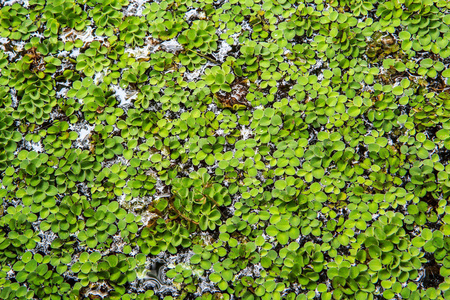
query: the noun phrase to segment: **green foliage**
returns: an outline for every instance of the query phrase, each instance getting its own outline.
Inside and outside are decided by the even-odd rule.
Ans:
[[[119,1],[114,1],[110,0],[96,5],[93,9],[89,11],[89,16],[91,16],[98,27],[96,31],[96,35],[101,35],[114,36],[114,29],[120,26],[123,15],[119,10],[123,7],[122,6]]]
[[[16,3],[11,6],[7,5],[2,7],[0,11],[0,36],[9,38],[13,40],[25,40],[29,39],[31,33],[37,31],[39,26],[38,24],[34,24],[35,18],[27,18],[28,10],[23,7],[20,4]]]
[[[83,10],[81,6],[77,4],[75,0],[59,0],[45,6],[43,13],[43,17],[46,22],[47,29],[44,33],[45,36],[53,35],[57,35],[60,27],[68,27],[80,31],[84,30],[86,26],[90,24],[90,21],[86,20],[88,15],[86,11]]]
[[[445,0],[355,1],[232,0],[227,2],[171,0],[147,3],[122,0],[5,1],[0,10],[0,280],[0,299],[159,299],[401,299],[450,299],[450,262],[449,155],[450,147],[449,44],[450,6]]]
[[[144,37],[146,36],[147,26],[143,18],[133,17],[129,16],[119,25],[120,35],[120,40],[124,41],[128,44],[142,46],[144,42]]]
[[[179,7],[175,10],[172,11],[168,9],[174,4],[170,1],[162,1],[159,3],[154,3],[148,4],[146,9],[142,13],[146,15],[146,19],[149,23],[149,33],[155,38],[162,40],[169,40],[176,37],[182,30],[187,28],[187,23],[182,17],[186,10],[186,6]]]
[[[231,92],[231,88],[230,85],[234,82],[235,76],[231,72],[231,68],[225,64],[222,68],[215,66],[213,68],[205,70],[205,74],[204,79],[206,83],[210,86],[211,92],[216,93],[221,90],[227,92]]]
[[[179,43],[186,46],[189,49],[197,48],[199,52],[204,53],[209,53],[217,49],[217,36],[215,33],[215,29],[212,23],[208,22],[204,20],[197,20],[192,23],[192,27],[182,32],[182,33],[178,39]]]
[[[96,73],[94,72],[101,72],[104,68],[109,66],[111,62],[103,56],[107,53],[107,48],[101,45],[99,41],[95,41],[90,44],[89,50],[88,49],[77,57],[77,61],[76,70],[81,71],[87,76],[90,77]]]

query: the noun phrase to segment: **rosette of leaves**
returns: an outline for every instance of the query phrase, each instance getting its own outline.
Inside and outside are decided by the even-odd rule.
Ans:
[[[52,154],[59,158],[63,156],[66,152],[66,149],[68,149],[72,146],[72,142],[78,138],[78,134],[74,131],[68,131],[69,127],[68,123],[64,121],[62,122],[57,121],[46,130],[46,135],[44,141],[43,139],[43,144],[47,154]]]
[[[423,259],[424,253],[419,250],[425,243],[423,238],[416,237],[410,241],[403,227],[403,222],[399,213],[387,212],[385,216],[382,216],[369,227],[365,232],[364,246],[368,250],[360,250],[357,254],[357,259],[363,262],[371,258],[368,264],[369,268],[369,275],[378,274],[379,280],[386,280],[390,278],[397,278],[400,282],[404,282],[409,279],[414,280],[418,275],[418,271],[426,260]]]
[[[57,102],[60,108],[69,119],[69,122],[72,124],[76,123],[79,119],[79,115],[78,113],[81,107],[81,103],[80,103],[73,98],[69,99],[59,99],[61,100]]]
[[[370,121],[373,122],[375,128],[387,132],[391,131],[394,127],[399,127],[400,124],[396,122],[391,122],[397,117],[395,112],[390,109],[382,108],[385,104],[383,103],[388,103],[393,101],[392,97],[387,98],[385,102],[380,101],[380,104],[375,106],[380,107],[377,109],[369,109],[365,114]],[[393,105],[397,105],[395,104],[393,103]]]
[[[394,26],[400,25],[401,20],[404,13],[406,17],[406,13],[403,9],[401,3],[391,0],[380,4],[377,9],[376,14],[383,20],[379,23],[388,30],[387,31],[391,32],[394,30]],[[421,5],[415,5],[411,8],[413,8],[420,11],[422,7]],[[413,1],[408,1],[409,5],[413,4]],[[428,7],[429,12],[430,7]]]
[[[380,23],[383,31],[394,33],[396,27],[401,24],[406,27],[409,33],[417,36],[417,39],[407,42],[402,49],[407,50],[413,48],[415,52],[423,50],[427,51],[431,50],[439,52],[441,48],[439,45],[446,47],[442,43],[436,44],[430,41],[437,40],[441,32],[446,33],[448,30],[448,26],[442,23],[442,15],[439,10],[432,1],[413,0],[405,1],[404,5],[398,2],[392,0],[379,4],[376,14],[381,18]]]
[[[33,74],[28,78],[24,84],[16,86],[17,93],[20,98],[19,104],[17,108],[13,113],[14,118],[37,124],[43,124],[44,121],[50,117],[50,113],[52,109],[56,104],[56,100],[54,97],[57,92],[53,89],[54,81],[50,75],[45,75],[41,72],[37,75]]]
[[[134,109],[130,108],[127,112],[127,117],[125,121],[121,120],[118,121],[117,125],[121,132],[121,136],[125,139],[135,139],[144,137],[147,133],[153,126],[157,122],[158,118],[156,113],[152,111],[145,112],[140,109]]]
[[[56,205],[56,196],[59,192],[57,188],[53,185],[51,185],[47,182],[40,182],[34,186],[29,186],[25,189],[21,189],[16,192],[17,196],[22,198],[23,203],[27,205],[31,205],[31,209],[33,213],[39,213],[41,218],[46,218],[50,212],[54,212],[58,209]],[[35,185],[36,178],[33,183]]]
[[[288,60],[293,62],[302,72],[306,73],[310,67],[316,63],[315,57],[316,53],[312,50],[310,45],[305,43],[293,45],[289,43],[285,46],[288,50],[285,56]],[[298,79],[293,75],[290,76],[294,80]]]
[[[190,234],[195,231],[196,227],[184,224],[171,220],[167,222],[163,219],[159,210],[163,208],[166,202],[159,199],[156,204],[152,204],[150,211],[160,214],[160,217],[151,221],[146,227],[144,227],[137,242],[143,253],[148,254],[157,255],[161,252],[168,251],[173,254],[177,253],[177,247],[181,245],[186,248],[191,245],[191,241]]]
[[[130,174],[136,174],[132,171],[132,168],[127,168],[127,166],[122,164],[114,164],[110,168],[106,168],[97,176],[96,181],[101,182],[103,181],[102,185],[105,189],[102,189],[103,193],[107,192],[111,197],[112,195],[121,196],[124,192],[127,200],[131,199],[131,194],[134,189],[137,189],[142,187],[146,190],[152,192],[154,185],[154,179],[150,176],[139,176],[134,180],[129,180],[129,186],[126,186],[126,178],[131,177]],[[144,184],[141,182],[145,179],[149,181]]]
[[[111,255],[103,257],[99,252],[93,252],[89,254],[87,252],[83,252],[80,256],[79,262],[75,263],[72,267],[72,272],[78,273],[78,277],[81,281],[81,286],[87,286],[90,282],[107,281],[115,289],[109,292],[111,296],[116,295],[122,295],[125,291],[123,285],[136,279],[136,272],[134,269],[136,268],[137,262],[135,258],[129,257],[123,254]]]
[[[252,297],[254,294],[259,297],[266,295],[270,297],[273,291],[269,285],[269,284],[265,285],[259,284],[260,280],[256,280],[251,276],[243,276],[236,284],[234,293],[237,297],[241,298],[245,298]],[[216,279],[216,274],[219,278],[221,276],[214,273],[209,276],[213,279]],[[266,292],[266,285],[269,288]],[[268,282],[274,282],[272,279]]]
[[[34,293],[33,291],[28,289],[25,285],[20,285],[17,281],[13,282],[10,281],[12,280],[4,280],[3,278],[2,289],[0,296],[1,298],[6,300],[21,299],[25,297],[30,298],[34,297]],[[4,276],[3,273],[0,277],[0,278]]]
[[[49,62],[46,66],[45,73],[55,73],[56,67],[61,65],[61,60],[55,56],[46,56],[50,53],[55,54],[59,51],[73,49],[73,44],[70,46],[66,46],[63,42],[56,39],[46,39],[42,40],[38,37],[32,37],[29,42],[25,45],[24,49],[28,51],[27,55],[35,60],[34,64],[39,69],[43,66],[41,64],[37,64],[38,60],[43,57],[45,62]],[[73,70],[64,70],[65,74],[73,74]],[[81,44],[78,43],[80,48],[82,44],[80,39]],[[71,75],[76,77],[78,75]],[[58,76],[55,78],[58,79]]]
[[[338,1],[331,3],[332,6],[336,8],[338,5],[342,7],[349,7],[351,12],[355,16],[363,15],[367,15],[368,11],[371,11],[373,8],[373,4],[375,4],[375,1],[371,0],[367,1],[360,0],[354,1],[348,1],[344,0],[339,2]]]
[[[185,50],[177,56],[178,57],[182,65],[186,66],[191,71],[206,63],[206,59],[213,60],[206,55],[217,50],[217,37],[215,28],[211,22],[204,20],[195,20],[190,28],[184,31],[179,35],[178,40],[179,43],[184,46]]]
[[[155,184],[156,180],[153,176],[145,174],[146,172],[144,168],[146,168],[145,162],[142,165],[142,167],[140,167],[138,159],[130,159],[130,167],[127,167],[126,171],[130,176],[134,176],[132,180],[128,180],[127,187],[126,193],[127,191],[126,199],[136,197],[142,197],[155,194]],[[128,189],[132,190],[128,194]]]
[[[14,40],[27,40],[32,32],[38,31],[38,26],[34,23],[34,19],[27,17],[28,13],[28,10],[18,3],[14,3],[12,6],[7,5],[3,6],[0,12],[0,36],[10,38]]]
[[[188,101],[188,97],[191,95],[190,93],[179,86],[176,86],[172,87],[168,87],[164,90],[164,94],[159,98],[159,102],[163,103],[162,104],[162,108],[165,110],[170,110],[176,112],[180,111],[180,104],[184,104]]]
[[[119,207],[117,202],[111,202],[107,205],[101,205],[95,211],[86,200],[83,199],[83,214],[85,221],[78,224],[79,228],[85,229],[85,231],[79,232],[77,236],[78,240],[83,244],[91,248],[104,248],[107,243],[110,243],[109,237],[115,234],[119,230],[123,231],[127,230],[127,233],[123,232],[123,237],[126,238],[129,233],[136,233],[138,228],[134,221],[135,219],[133,214],[127,214],[125,210],[120,208]]]
[[[141,83],[148,81],[148,77],[146,73],[146,72],[150,67],[150,63],[148,62],[133,62],[135,63],[131,64],[130,68],[123,72],[122,78],[119,83],[121,87],[125,89],[126,88],[131,84],[134,86]]]
[[[0,93],[0,99],[2,102],[1,106],[5,105],[5,103],[8,103],[8,98],[7,95],[5,100],[5,95],[5,93],[4,95],[5,87],[3,86],[6,86],[8,82],[7,78],[6,78],[2,76],[0,81],[1,92]],[[9,59],[7,54],[1,50],[0,51],[0,69],[2,69],[9,64]],[[3,72],[0,72],[4,75],[5,74],[4,70]]]
[[[269,270],[278,268],[278,266],[281,262],[281,270],[280,277],[291,282],[298,282],[303,287],[314,286],[314,282],[319,279],[319,274],[324,268],[324,258],[323,254],[320,250],[320,246],[307,241],[304,247],[299,247],[298,242],[291,242],[289,245],[281,250],[280,254],[283,258],[277,256],[276,252],[272,251],[267,252],[267,254],[261,257],[261,263],[264,268]]]
[[[178,56],[178,59],[182,65],[186,66],[189,71],[193,71],[206,63],[206,58],[205,58],[194,51],[189,50],[184,53],[180,53]]]
[[[74,194],[73,196],[65,196],[61,202],[56,209],[52,209],[52,213],[47,216],[46,220],[42,221],[40,225],[41,230],[45,232],[50,229],[59,236],[59,242],[55,241],[51,246],[55,248],[59,248],[63,246],[63,242],[60,240],[65,240],[69,238],[70,234],[74,233],[80,228],[84,228],[84,223],[77,219],[81,216],[82,208],[83,208],[82,203],[78,194]]]
[[[292,14],[291,18],[283,25],[279,24],[278,28],[282,29],[285,25],[286,27],[282,34],[283,34],[286,40],[290,40],[297,36],[306,36],[310,37],[315,30],[319,30],[323,25],[320,23],[321,11],[317,10],[310,6],[301,3],[298,7]],[[270,14],[272,6],[277,4],[271,1],[267,1],[264,5],[266,12]],[[284,11],[281,4],[277,8],[281,15]],[[272,20],[271,23],[273,24],[277,22],[276,20],[273,20],[274,16],[271,17]],[[264,32],[260,34],[264,37]],[[287,1],[284,5],[287,5]],[[258,30],[262,30],[262,28]]]
[[[317,44],[317,50],[332,55],[333,51],[329,50],[327,43],[333,43],[332,49],[335,51],[341,51],[346,56],[350,56],[357,57],[359,53],[359,47],[364,47],[366,46],[364,34],[360,33],[363,31],[359,27],[355,27],[357,24],[357,20],[353,17],[349,17],[345,14],[339,15],[336,11],[328,16],[322,16],[327,20],[322,22],[330,23],[329,28],[329,37],[319,36],[314,37]],[[336,22],[338,16],[341,18]]]
[[[122,144],[124,140],[123,139],[122,137],[116,136],[102,140],[96,140],[96,138],[94,135],[94,149],[96,155],[98,159],[98,161],[102,161],[106,159],[108,160],[113,158],[115,155],[119,155],[123,154],[124,150],[124,148]]]
[[[73,0],[57,0],[47,4],[43,10],[43,20],[47,20],[46,27],[47,25],[47,30],[43,32],[45,36],[49,36],[49,33],[54,34],[58,34],[58,27],[69,27],[74,29],[78,31],[82,31],[90,22],[87,18],[87,12],[83,10],[81,6]]]
[[[152,79],[155,75],[156,75],[169,69],[173,68],[174,60],[173,62],[174,54],[162,51],[158,51],[156,52],[151,54],[150,57],[151,58],[149,62],[153,69],[153,71],[149,73]],[[153,84],[162,85],[162,81],[156,79],[151,80],[151,84]]]
[[[231,92],[231,88],[230,86],[233,82],[235,78],[234,74],[231,72],[231,68],[225,64],[221,66],[223,67],[215,66],[210,69],[205,69],[205,74],[202,79],[209,85],[212,93],[216,93],[222,90],[226,92]]]
[[[33,230],[32,223],[37,220],[37,216],[31,212],[30,207],[25,207],[19,204],[17,207],[9,206],[6,211],[6,214],[1,217],[0,222],[0,246],[1,253],[0,258],[0,262],[10,261],[15,259],[19,256],[20,257],[25,251],[25,249],[34,249],[37,243],[41,241],[36,232]]]
[[[59,186],[71,188],[75,186],[75,183],[80,182],[84,182],[85,180],[92,181],[94,180],[95,172],[99,172],[100,165],[95,159],[89,152],[88,150],[74,149],[68,149],[63,157],[59,161],[58,169],[55,171],[54,176],[56,176],[56,181]]]
[[[6,173],[11,176],[5,176],[4,183],[14,178],[17,184],[16,197],[21,198],[23,203],[28,206],[31,206],[32,213],[40,213],[40,217],[44,218],[48,215],[50,211],[55,209],[56,203],[55,195],[58,195],[58,190],[54,185],[49,183],[50,176],[46,175],[47,168],[46,163],[48,159],[48,156],[42,153],[38,155],[36,152],[29,152],[28,156],[26,151],[23,150],[19,153],[20,163],[14,174],[10,174],[14,169],[13,167],[9,167]]]
[[[169,10],[173,3],[169,3],[169,1],[162,1],[159,3],[155,2],[147,5],[147,8],[143,11],[143,15],[146,15],[146,18],[149,23],[149,27],[148,31],[154,38],[162,40],[168,40],[173,38],[177,36],[179,32],[187,28],[188,24],[183,17],[184,13],[188,10],[186,6],[180,6],[175,10]]]
[[[244,243],[239,243],[235,238],[230,238],[228,241],[228,245],[230,248],[227,258],[234,262],[233,264],[228,266],[229,269],[234,269],[238,271],[246,268],[250,264],[255,264],[260,261],[260,257],[259,253],[255,253],[256,248],[256,244],[253,242],[247,241]],[[229,271],[227,275],[222,278],[227,278],[229,275]],[[225,266],[225,262],[223,262],[224,268]]]
[[[161,98],[161,89],[165,87],[176,88],[178,84],[180,75],[178,71],[170,72],[164,72],[169,69],[174,70],[172,69],[174,62],[174,56],[172,53],[168,53],[161,51],[159,51],[151,54],[151,59],[149,62],[152,68],[149,74],[149,79],[150,85],[145,85],[140,87],[141,93],[139,93],[135,102],[135,106],[138,108],[148,108],[152,100],[157,101]]]
[[[110,37],[114,35],[115,31],[120,25],[124,14],[120,11],[122,8],[122,1],[108,0],[97,4],[93,9],[89,11],[89,16],[93,18],[94,21],[98,28],[95,33],[100,36],[105,35]]]
[[[123,21],[119,27],[120,33],[120,40],[124,41],[128,44],[134,46],[136,45],[141,46],[144,44],[144,40],[148,27],[145,21],[144,17],[139,18],[139,17],[130,16]]]
[[[181,118],[176,121],[171,131],[172,134],[179,134],[180,138],[194,138],[198,131],[198,136],[206,136],[206,126],[202,127],[200,126],[205,125],[205,118],[200,118],[201,114],[199,110],[193,110],[191,113],[187,112],[181,113]],[[185,154],[186,150],[181,148],[177,148],[179,149],[179,154],[187,158],[187,155]]]
[[[267,43],[263,42],[259,44],[262,46],[260,53],[259,65],[260,77],[263,81],[260,85],[262,89],[268,86],[276,86],[276,82],[283,78],[286,70],[286,66],[282,67],[284,70],[279,69],[281,63],[284,59],[282,58],[283,50],[278,44],[272,43]],[[256,52],[254,56],[258,55]],[[252,80],[251,78],[248,79]]]
[[[90,254],[86,252],[81,253],[78,261],[72,267],[71,272],[78,273],[78,277],[81,281],[81,286],[86,286],[90,283],[94,283],[102,281],[107,281],[114,289],[108,292],[110,296],[115,296],[123,294],[126,290],[123,286],[125,283],[134,281],[137,278],[135,268],[141,266],[145,261],[145,256],[142,254],[137,255],[136,258],[128,257],[123,254],[104,256],[99,252],[94,251]]]
[[[435,140],[434,141],[434,142],[439,143],[440,148],[445,147],[445,149],[450,150],[450,136],[448,132],[448,124],[446,123],[444,123],[443,129],[439,130],[436,134],[437,139]]]
[[[22,136],[18,131],[14,130],[14,119],[11,115],[12,111],[12,108],[0,108],[0,167],[0,171],[4,171],[9,165],[7,162],[13,159],[13,154],[17,147],[17,142],[21,141]]]
[[[366,265],[362,264],[358,264],[354,267],[348,260],[344,260],[342,256],[337,256],[335,262],[332,262],[327,265],[327,275],[330,280],[331,278],[333,289],[331,293],[334,297],[339,297],[344,295],[349,296],[357,294],[361,288],[367,291],[374,291],[375,285],[370,280],[370,276]],[[322,287],[323,283],[320,288],[326,291],[326,287]]]
[[[106,121],[111,126],[116,123],[117,117],[122,115],[124,111],[120,108],[115,108],[114,106],[117,102],[116,98],[113,96],[113,92],[109,90],[107,85],[103,83],[98,86],[94,84],[92,78],[86,76],[81,83],[81,81],[74,81],[72,89],[67,92],[67,97],[75,97],[83,101],[82,112],[83,110],[85,119],[91,123],[99,124],[103,121]]]
[[[303,220],[296,216],[291,216],[287,214],[280,214],[278,210],[272,210],[272,216],[270,219],[270,225],[266,229],[266,233],[271,236],[276,237],[276,240],[279,244],[284,245],[288,244],[290,239],[294,240],[300,235],[299,227],[300,221],[302,224],[302,233],[305,235],[311,233],[311,227],[319,227],[321,223],[316,220],[315,224],[311,223],[311,219],[313,212],[307,212],[312,214],[306,218],[302,218]],[[281,206],[284,206],[280,200],[275,200],[275,202]],[[318,235],[315,229],[313,232],[314,235]]]
[[[216,34],[216,30],[212,22],[205,20],[194,20],[190,28],[184,31],[179,35],[178,40],[179,43],[185,46],[186,49],[195,50],[202,54],[209,54],[217,49],[217,43],[218,37]]]
[[[194,254],[189,261],[194,274],[202,274],[206,271],[213,270],[208,277],[211,282],[215,283],[220,290],[224,291],[229,288],[230,281],[232,281],[235,275],[249,263],[259,263],[259,255],[254,253],[255,247],[255,243],[251,242],[240,247],[239,246],[239,251],[233,251],[233,258],[227,257],[228,252],[227,252],[226,248],[227,241],[232,250],[238,247],[238,243],[235,238],[231,238],[228,233],[221,233],[218,241],[211,244],[203,244],[201,240],[192,247]],[[241,293],[246,294],[247,289]],[[170,275],[174,274],[172,270],[170,270],[171,274]],[[239,293],[243,290],[239,289]]]
[[[445,58],[450,54],[444,41],[439,38],[441,34],[446,34],[449,29],[448,25],[449,23],[448,18],[444,18],[438,7],[434,6],[433,2],[418,0],[404,2],[407,9],[402,15],[402,24],[410,34],[417,37],[417,39],[412,41],[412,47],[414,51],[418,51],[422,50],[429,51],[431,50],[438,54],[442,48]]]
[[[0,108],[6,108],[10,106],[11,106],[12,102],[11,95],[9,92],[9,87],[5,86],[1,86],[1,83],[0,85]],[[6,58],[2,57],[2,53],[0,51],[0,69],[2,65],[2,60]]]
[[[276,81],[281,79],[284,72],[279,72],[278,69],[279,63],[284,61],[282,55],[284,50],[278,44],[262,42],[258,43],[251,41],[246,44],[247,45],[241,47],[240,51],[243,55],[235,61],[238,67],[234,68],[237,76],[248,76],[248,79],[253,82],[260,78],[264,81],[260,85],[261,88],[265,88],[268,86],[276,86]]]
[[[32,289],[36,296],[40,298],[51,297],[55,297],[58,295],[64,295],[70,290],[70,286],[66,281],[65,283],[62,276],[53,270],[53,268],[50,264],[51,257],[47,255],[43,256],[37,252],[33,256],[31,252],[27,252],[22,255],[22,258],[13,265],[13,269],[16,273],[16,280],[20,283],[26,283]],[[61,271],[61,267],[57,269]]]
[[[443,202],[439,201],[437,209],[435,206],[436,200],[432,194],[427,194],[423,198],[424,200],[426,199],[427,201],[420,201],[416,204],[412,204],[417,201],[415,201],[409,204],[407,208],[409,215],[405,217],[404,221],[406,230],[413,230],[416,225],[421,226],[428,222],[435,223],[438,215],[442,215],[445,210],[443,209],[443,205],[445,205],[445,201]],[[448,232],[448,226],[445,224],[447,219],[445,217],[443,226],[441,232],[445,233]],[[429,210],[429,206],[427,202],[430,202],[436,210],[433,209]],[[411,198],[415,198],[414,196]]]
[[[184,264],[177,264],[174,268],[169,270],[165,275],[169,278],[173,278],[173,281],[179,290],[184,291],[184,293],[193,293],[197,290],[196,286],[198,283],[198,276],[203,274],[203,270],[192,269],[192,266]]]
[[[30,55],[24,55],[21,59],[16,62],[12,63],[6,64],[6,68],[2,68],[2,78],[1,85],[4,86],[8,85],[10,87],[20,89],[24,85],[24,81],[34,75],[30,68],[33,61]],[[37,74],[42,78],[42,73],[40,72]]]
[[[17,180],[18,185],[17,187],[23,189],[28,186],[32,185],[34,187],[38,186],[41,181],[48,181],[51,177],[49,173],[47,162],[48,162],[48,155],[34,151],[21,150],[17,155],[17,159],[14,159],[10,170],[14,170],[16,171],[12,174],[13,178]],[[25,205],[30,205],[34,202],[33,197],[26,197],[34,194],[36,192],[36,188],[29,188],[29,195],[23,191],[16,196],[20,197],[25,197],[24,202]],[[46,195],[41,194],[34,200],[37,204],[46,198]],[[48,182],[46,184],[42,182],[43,191],[47,190],[50,186]],[[54,205],[54,199],[52,204],[48,205]],[[47,199],[51,202],[53,200]]]
[[[406,121],[413,121],[416,125],[417,123],[417,127],[421,132],[427,128],[432,128],[437,125],[440,121],[441,116],[447,115],[449,114],[450,106],[448,105],[448,101],[450,98],[448,94],[444,92],[438,94],[434,93],[428,93],[424,95],[417,95],[409,96],[408,103],[411,107],[414,107],[412,117],[411,119],[406,119]]]
[[[255,130],[255,140],[260,140],[263,144],[271,142],[272,137],[276,135],[279,131],[281,126],[283,125],[283,121],[281,116],[278,113],[277,115],[275,110],[271,108],[267,108],[263,110],[257,110],[254,112],[253,119],[251,124],[251,128]]]
[[[296,34],[295,28],[295,24],[297,20],[295,13],[301,11],[304,6],[303,4],[294,8],[292,4],[288,1],[281,3],[273,1],[267,1],[261,6],[262,10],[252,14],[249,20],[253,30],[252,37],[253,40],[259,40],[264,41],[271,37],[277,40],[283,38],[290,40],[294,38]],[[277,23],[278,18],[284,20],[288,19],[290,21]],[[293,17],[291,18],[287,18],[288,15]],[[239,20],[239,17],[235,18]]]
[[[278,142],[278,150],[275,151],[272,156],[267,155],[268,149],[264,146],[259,148],[259,152],[271,165],[273,164],[277,167],[275,170],[271,170],[270,173],[276,176],[280,176],[287,175],[291,176],[295,174],[296,170],[294,169],[300,165],[300,160],[304,153],[301,145],[304,143],[302,138],[298,143],[294,140]],[[281,190],[285,190],[287,186],[287,182],[282,182],[283,180],[275,184],[275,188]],[[263,169],[267,172],[266,168],[262,166],[260,162],[254,165],[259,169]]]
[[[176,178],[172,181],[173,186],[172,191],[175,196],[168,199],[164,198],[159,200],[158,204],[155,206],[159,211],[168,213],[170,218],[184,224],[190,228],[195,228],[199,226],[201,230],[214,230],[216,226],[221,224],[221,214],[219,210],[221,206],[229,204],[231,200],[227,189],[223,188],[220,184],[210,184],[210,175],[206,173],[206,169],[201,168],[198,172],[191,173],[189,178],[180,179]]]
[[[434,170],[434,163],[430,160],[426,160],[424,161],[418,161],[413,164],[412,165],[409,170],[409,173],[411,177],[411,182],[406,185],[406,189],[410,190],[414,190],[414,193],[418,196],[424,196],[428,190],[433,192],[436,188],[436,176]]]
[[[76,71],[82,71],[87,76],[93,76],[97,72],[101,72],[104,68],[109,66],[112,62],[106,58],[105,55],[109,51],[106,47],[101,45],[99,41],[92,41],[90,46],[85,52],[78,55],[77,58]]]
[[[200,161],[204,161],[207,165],[214,165],[216,159],[215,155],[219,153],[223,150],[223,145],[225,142],[225,138],[221,137],[217,139],[211,135],[210,137],[206,138],[197,139],[193,138],[189,140],[187,147],[189,147],[188,157],[193,159],[193,165],[198,165]]]
[[[215,272],[225,272],[224,277],[225,279],[229,278],[232,274],[232,270],[225,270],[224,266],[220,263],[221,259],[226,256],[227,252],[225,248],[226,241],[218,240],[212,244],[204,244],[204,240],[199,240],[198,244],[194,244],[192,247],[194,254],[190,259],[190,264],[193,265],[194,272],[199,271],[199,273],[210,270],[212,266]],[[220,280],[211,280],[215,282],[222,280],[219,276]],[[223,240],[227,240],[222,234]],[[195,239],[193,243],[198,243]],[[210,276],[211,278],[216,276]],[[223,284],[218,284],[221,286]],[[229,238],[229,234],[227,237]]]
[[[441,62],[439,61],[435,61],[430,58],[427,58],[420,61],[420,66],[417,70],[417,73],[422,76],[426,75],[427,77],[434,78],[438,75],[437,74],[445,69],[445,65]]]

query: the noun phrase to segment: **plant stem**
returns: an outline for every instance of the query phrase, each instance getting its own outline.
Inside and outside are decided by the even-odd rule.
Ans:
[[[175,207],[172,202],[173,198],[172,196],[170,199],[169,197],[169,203],[171,208],[182,218],[188,221],[189,222],[193,223],[197,225],[199,225],[199,223],[189,218],[184,215],[176,208]]]
[[[219,65],[219,62],[218,62],[214,59],[207,56],[199,53],[197,51],[190,49],[186,49],[188,50],[194,53],[195,53],[200,56],[218,65]]]

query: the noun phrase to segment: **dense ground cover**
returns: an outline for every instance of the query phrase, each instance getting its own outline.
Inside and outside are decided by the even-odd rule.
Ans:
[[[245,0],[216,1],[166,0],[151,2],[140,0],[13,0],[0,3],[0,299],[450,299],[450,208],[446,207],[450,194],[450,88],[449,3],[443,0],[341,1]]]

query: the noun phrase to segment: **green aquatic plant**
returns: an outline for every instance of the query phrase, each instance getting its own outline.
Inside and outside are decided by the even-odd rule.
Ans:
[[[83,72],[87,76],[92,76],[96,72],[100,72],[106,67],[110,66],[110,61],[103,56],[107,53],[107,48],[101,45],[99,41],[93,41],[90,45],[89,49],[88,49],[77,57],[77,62],[76,69]]]
[[[91,22],[87,19],[88,15],[87,12],[83,10],[81,6],[77,4],[75,0],[59,0],[45,6],[43,14],[44,18],[47,22],[46,25],[48,28],[44,33],[45,37],[50,34],[54,35],[58,34],[60,26],[64,27],[65,26],[75,29],[79,31],[83,30]]]
[[[144,38],[147,30],[147,26],[142,18],[134,17],[127,17],[121,24],[119,28],[120,32],[120,39],[128,44],[142,46],[144,42]]]
[[[210,85],[211,92],[216,93],[221,90],[227,92],[231,92],[231,88],[230,85],[234,82],[235,76],[231,72],[231,68],[225,64],[222,68],[216,66],[210,69],[205,70],[205,74],[204,79],[206,84]]]
[[[187,24],[185,20],[180,16],[186,12],[186,7],[179,7],[175,11],[170,11],[170,7],[174,4],[169,1],[163,1],[159,3],[153,3],[149,4],[145,10],[143,11],[143,15],[146,15],[146,19],[149,23],[149,31],[151,35],[155,38],[163,40],[169,40],[176,37],[182,30],[187,28]]]
[[[444,0],[356,1],[338,0],[278,1],[232,0],[227,2],[170,0],[148,3],[124,0],[30,0],[26,2],[6,1],[0,9],[0,242],[0,299],[72,299],[101,297],[111,299],[285,299],[450,299],[449,226],[449,118],[449,4]]]
[[[30,38],[30,34],[38,30],[38,25],[33,22],[35,20],[27,18],[28,11],[18,3],[16,3],[11,6],[7,5],[2,7],[0,15],[1,20],[0,23],[0,36],[10,38],[14,40],[26,40]]]
[[[195,20],[190,28],[182,32],[178,38],[178,42],[186,47],[187,49],[192,50],[196,49],[199,53],[204,54],[208,54],[217,49],[217,36],[213,24],[205,20]]]
[[[104,34],[108,36],[114,36],[114,29],[118,27],[121,23],[123,15],[119,10],[122,8],[122,4],[120,4],[120,1],[109,1],[107,2],[102,2],[101,4],[97,4],[93,9],[89,11],[89,16],[91,16],[98,27],[95,33],[100,36]]]

